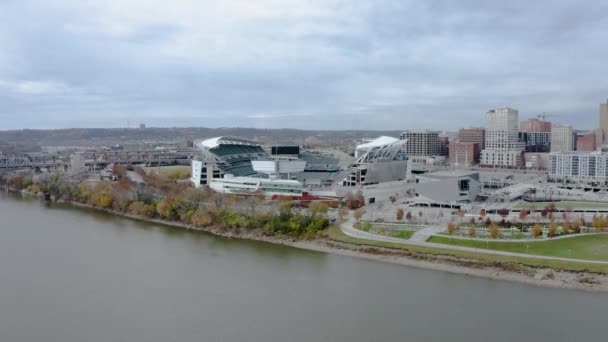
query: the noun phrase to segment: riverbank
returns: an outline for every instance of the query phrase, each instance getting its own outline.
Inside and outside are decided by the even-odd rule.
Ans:
[[[393,248],[373,245],[363,240],[350,239],[337,236],[342,232],[336,227],[330,227],[328,231],[324,236],[311,240],[295,240],[285,236],[265,234],[262,229],[226,229],[216,226],[212,226],[201,228],[179,222],[144,217],[97,207],[93,205],[70,201],[61,201],[62,204],[106,212],[112,215],[124,217],[130,219],[164,225],[182,229],[204,232],[223,237],[260,241],[301,249],[337,255],[360,258],[380,262],[384,262],[406,266],[498,280],[524,283],[537,286],[598,291],[608,291],[608,274],[602,273],[582,271],[567,271],[543,267],[535,267],[515,262],[477,259],[473,257],[463,257],[452,255],[448,253],[428,253],[406,249],[409,247]]]

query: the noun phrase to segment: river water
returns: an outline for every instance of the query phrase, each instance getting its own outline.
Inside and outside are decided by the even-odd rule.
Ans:
[[[14,342],[205,341],[521,341],[608,341],[608,294],[552,289],[470,277],[300,250],[266,243],[229,239],[116,217],[104,213],[62,205],[51,205],[9,194],[1,194],[0,202],[0,341]]]

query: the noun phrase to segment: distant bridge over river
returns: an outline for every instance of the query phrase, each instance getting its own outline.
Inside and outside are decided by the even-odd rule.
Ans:
[[[9,154],[0,154],[0,170],[13,170],[32,169],[36,171],[49,170],[69,170],[72,166],[74,159],[81,163],[80,167],[85,167],[89,169],[101,169],[113,163],[153,166],[184,164],[188,164],[195,154],[195,150],[122,150],[118,151],[108,150],[97,150],[95,151],[84,151],[71,154],[61,153],[42,153],[38,152]]]

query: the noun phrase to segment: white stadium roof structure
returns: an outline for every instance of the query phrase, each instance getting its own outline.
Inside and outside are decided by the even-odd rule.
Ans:
[[[230,136],[222,136],[203,140],[202,139],[194,141],[194,145],[199,148],[210,149],[215,148],[222,145],[233,145],[256,146],[260,146],[260,144],[254,141],[238,137]]]
[[[404,147],[407,141],[389,137],[383,136],[371,142],[357,146],[357,149],[361,149],[365,153],[353,164],[370,163],[379,160],[395,160],[400,152]],[[362,149],[361,146],[365,146]]]
[[[385,136],[380,136],[370,142],[358,145],[356,148],[358,150],[365,150],[390,144],[391,144],[400,140],[398,139],[393,137]]]
[[[238,176],[251,175],[257,173],[252,169],[251,160],[266,157],[267,153],[263,149],[259,143],[243,138],[231,136],[224,136],[203,140],[196,140],[193,145],[200,149],[201,157],[206,160],[215,160],[225,172]]]

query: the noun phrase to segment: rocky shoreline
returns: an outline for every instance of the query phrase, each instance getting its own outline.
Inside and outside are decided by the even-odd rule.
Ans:
[[[71,201],[57,201],[59,203],[106,212],[110,214],[140,221],[153,223],[178,228],[204,232],[223,237],[266,242],[296,248],[324,253],[343,256],[353,257],[405,266],[497,280],[522,283],[535,286],[593,291],[608,291],[608,274],[568,271],[537,267],[533,267],[511,262],[492,262],[475,259],[467,259],[446,255],[426,254],[380,247],[360,245],[336,241],[326,237],[309,240],[296,240],[286,237],[265,235],[262,230],[233,230],[223,229],[217,226],[212,226],[201,228],[179,222],[148,218],[97,207],[87,204]],[[23,194],[40,197],[26,192],[20,192]]]
[[[491,262],[474,259],[466,259],[445,255],[425,254],[379,247],[358,245],[331,240],[326,237],[310,240],[299,240],[278,236],[271,236],[264,234],[262,230],[229,230],[214,226],[200,228],[178,222],[147,218],[95,207],[91,205],[75,202],[60,202],[70,205],[103,211],[115,215],[131,219],[185,229],[206,232],[217,236],[265,242],[313,251],[343,256],[354,257],[406,266],[504,281],[518,282],[536,286],[558,288],[564,288],[591,291],[608,291],[608,274],[601,274],[586,272],[576,272],[532,267],[516,263],[500,262]]]

